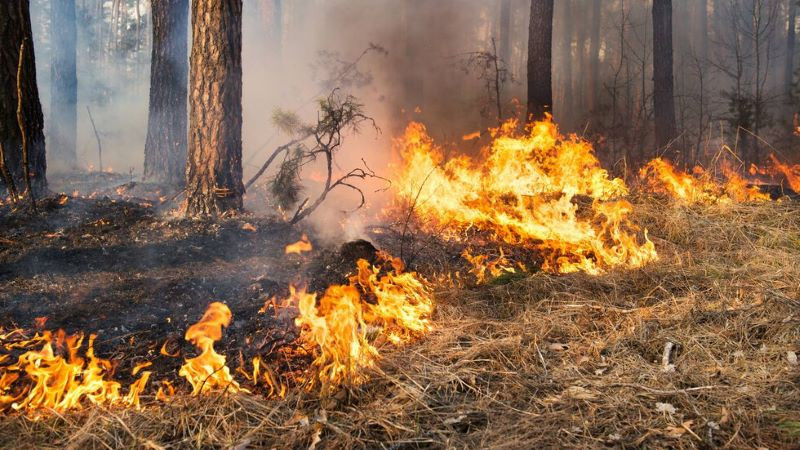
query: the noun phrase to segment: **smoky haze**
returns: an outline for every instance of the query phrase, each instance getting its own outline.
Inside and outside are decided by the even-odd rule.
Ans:
[[[337,87],[357,97],[382,132],[366,128],[357,136],[348,137],[338,158],[339,171],[360,165],[362,158],[381,175],[391,178],[392,141],[410,120],[422,121],[436,141],[475,153],[480,143],[462,141],[460,136],[498,124],[491,83],[474,60],[475,52],[495,52],[501,56],[509,77],[502,83],[500,104],[505,118],[521,111],[513,99],[525,99],[526,62],[529,0],[245,0],[243,28],[243,156],[246,182],[274,148],[291,139],[271,123],[275,110],[292,111],[307,123],[316,120],[316,100]],[[675,144],[694,161],[703,162],[716,154],[723,145],[760,145],[741,136],[745,128],[778,145],[791,128],[794,87],[794,55],[789,46],[789,0],[673,0],[673,24],[676,118],[680,135]],[[651,1],[612,0],[560,0],[555,2],[553,46],[553,115],[563,130],[579,133],[595,141],[599,158],[612,170],[622,170],[628,159],[653,152],[652,59]],[[98,166],[96,143],[85,108],[91,108],[103,141],[104,165],[118,172],[141,174],[148,105],[150,38],[149,1],[124,1],[78,0],[79,160],[82,167]],[[49,102],[49,1],[32,0],[38,76],[47,121]],[[358,204],[358,195],[340,191],[314,219],[326,229],[343,218],[341,210]],[[372,191],[383,184],[373,180],[365,185],[371,213],[352,218],[347,232],[353,235],[383,201],[383,195]],[[321,168],[310,166],[303,171],[307,194],[313,196]],[[343,69],[373,44],[382,50],[368,51],[355,68],[339,78]],[[781,152],[784,159],[797,159],[797,152],[789,148]],[[502,7],[509,8],[508,21],[502,21]],[[121,3],[120,14],[111,8]],[[743,118],[742,107],[750,110]]]

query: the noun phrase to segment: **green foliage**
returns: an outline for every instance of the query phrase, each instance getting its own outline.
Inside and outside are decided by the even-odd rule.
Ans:
[[[272,121],[275,126],[283,132],[289,135],[295,135],[300,134],[304,127],[300,119],[296,113],[278,108],[273,111],[272,117]]]
[[[793,436],[800,436],[800,421],[784,421],[778,425],[779,428]]]
[[[270,183],[270,191],[277,203],[282,209],[286,210],[297,204],[302,193],[302,188],[300,180],[300,171],[302,164],[304,153],[302,146],[297,146],[291,152],[283,161],[278,171]]]

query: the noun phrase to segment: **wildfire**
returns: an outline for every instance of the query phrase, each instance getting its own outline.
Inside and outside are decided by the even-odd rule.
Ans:
[[[777,172],[783,174],[792,190],[800,194],[800,163],[792,166],[780,162],[775,156],[771,154],[770,157],[773,166]]]
[[[760,190],[761,180],[745,178],[723,161],[720,166],[724,181],[717,181],[709,172],[698,166],[694,167],[691,174],[679,170],[663,159],[656,158],[640,169],[639,176],[649,191],[666,195],[670,197],[690,204],[699,203],[718,203],[770,201],[770,195]],[[800,187],[800,165],[791,166],[780,162],[774,155],[770,155],[771,165],[767,167],[751,166],[748,172],[752,176],[765,176],[771,179],[785,178],[790,188],[796,192]]]
[[[348,285],[331,285],[318,300],[316,294],[290,287],[291,298],[298,303],[299,315],[296,319],[296,325],[301,328],[301,340],[315,350],[314,366],[318,369],[317,377],[324,387],[345,383],[358,384],[364,380],[363,370],[373,366],[379,355],[375,339],[383,337],[395,345],[407,342],[430,329],[429,317],[433,308],[429,290],[425,282],[412,272],[404,272],[400,261],[382,254],[383,261],[391,265],[393,269],[382,275],[382,266],[372,266],[364,259],[359,260],[357,273],[350,277]]]
[[[217,353],[213,347],[214,343],[222,338],[222,328],[229,326],[232,319],[232,315],[229,309],[225,304],[218,302],[212,302],[199,322],[193,325],[186,331],[185,339],[193,343],[202,353],[198,356],[187,360],[180,370],[179,375],[185,377],[193,387],[193,395],[204,393],[215,390],[224,390],[232,393],[241,390],[238,383],[234,380],[226,363],[225,356]]]
[[[653,243],[627,217],[632,209],[630,203],[621,199],[628,191],[623,180],[611,177],[599,164],[589,143],[574,136],[563,137],[549,117],[526,127],[526,134],[516,135],[517,122],[513,120],[492,131],[493,143],[483,150],[483,156],[477,161],[465,156],[445,160],[444,152],[434,144],[422,124],[411,123],[398,143],[403,162],[394,184],[400,199],[412,206],[418,218],[431,219],[421,225],[430,230],[445,228],[448,239],[463,240],[471,229],[486,232],[493,238],[514,246],[535,250],[543,257],[542,269],[564,273],[582,270],[594,275],[614,266],[637,267],[658,258]]]
[[[86,401],[97,404],[123,405],[133,407],[139,407],[139,397],[148,382],[151,372],[141,370],[144,366],[139,367],[133,375],[141,373],[140,378],[129,387],[127,395],[121,395],[121,383],[111,380],[114,366],[111,361],[96,357],[94,351],[94,334],[89,337],[85,352],[85,358],[79,356],[84,340],[84,334],[67,335],[62,329],[54,335],[48,330],[30,339],[8,342],[12,332],[0,336],[4,351],[9,352],[15,349],[25,349],[41,345],[40,350],[27,350],[19,356],[16,363],[0,367],[0,411],[5,412],[9,410],[32,412],[43,410],[59,412],[82,408]],[[0,355],[0,363],[11,358],[8,353]],[[15,336],[21,340],[21,332],[17,331]]]
[[[294,243],[290,244],[285,247],[285,254],[300,254],[304,252],[308,252],[313,249],[312,245],[308,238],[306,234],[303,234],[300,240]]]

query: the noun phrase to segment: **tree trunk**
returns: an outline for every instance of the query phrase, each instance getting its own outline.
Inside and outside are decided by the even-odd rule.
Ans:
[[[567,129],[572,129],[572,118],[575,117],[575,112],[572,106],[574,102],[573,75],[572,67],[573,55],[572,49],[573,37],[573,29],[572,25],[574,20],[572,9],[572,0],[563,0],[558,4],[562,10],[560,16],[563,29],[561,30],[562,38],[560,54],[561,64],[561,69],[560,80],[557,84],[560,92],[556,92],[556,96],[559,100],[559,105],[554,110],[560,125]]]
[[[796,0],[788,0],[788,19],[787,28],[786,49],[784,75],[784,91],[787,101],[790,101],[792,94],[793,83],[796,30]]]
[[[23,157],[23,139],[17,119],[18,98],[17,77],[21,45],[25,42],[20,74],[21,115],[27,150],[32,191],[37,195],[47,191],[45,143],[43,128],[43,117],[36,78],[35,61],[28,0],[7,0],[0,2],[0,143],[3,147],[7,166],[20,192],[25,188]]]
[[[552,33],[553,11],[554,7],[553,0],[531,0],[529,29],[527,75],[527,108],[529,120],[541,120],[552,110]]]
[[[48,135],[51,151],[51,165],[68,170],[73,170],[77,168],[76,138],[77,134],[77,93],[76,50],[77,34],[75,0],[62,0],[51,2],[51,22],[50,29],[52,49],[50,79],[51,84],[50,113],[48,124]]]
[[[599,89],[600,77],[599,70],[600,45],[601,11],[601,0],[592,0],[592,16],[591,33],[590,52],[589,56],[590,60],[590,70],[588,75],[590,88],[589,98],[590,104],[590,112],[597,109],[599,100]]]
[[[187,136],[187,89],[188,63],[187,34],[189,7],[188,0],[157,0],[152,3],[152,22],[153,34],[148,128],[145,146],[144,177],[178,187],[182,186],[185,180]]]
[[[242,67],[241,60],[242,38],[242,0],[192,0],[192,42],[190,64],[190,125],[186,187],[187,197],[186,215],[191,216],[217,215],[241,210],[244,187],[242,181]]]
[[[653,31],[653,69],[654,85],[653,89],[655,128],[656,143],[659,149],[665,149],[676,135],[674,96],[672,33],[672,0],[654,0],[652,9]],[[680,164],[678,151],[669,151],[664,154],[676,164]]]

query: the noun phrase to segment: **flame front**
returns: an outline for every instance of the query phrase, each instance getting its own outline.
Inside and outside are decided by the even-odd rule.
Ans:
[[[225,356],[217,353],[214,349],[213,344],[222,338],[222,328],[229,326],[232,319],[231,311],[225,304],[218,302],[212,302],[199,322],[193,325],[186,331],[185,339],[193,343],[201,352],[199,356],[187,360],[180,370],[179,375],[185,377],[193,387],[193,395],[204,393],[215,390],[224,390],[231,393],[239,391],[239,384],[234,380],[226,363]]]
[[[422,124],[411,123],[398,143],[403,164],[394,183],[400,198],[413,208],[418,218],[432,218],[424,227],[447,230],[447,238],[461,240],[467,230],[476,229],[490,233],[493,238],[514,246],[536,250],[543,257],[542,269],[565,273],[582,270],[595,275],[613,266],[638,267],[658,257],[645,232],[638,236],[638,228],[627,219],[633,207],[621,198],[629,192],[623,180],[611,177],[601,168],[590,144],[573,135],[567,138],[560,135],[556,126],[549,118],[527,126],[525,135],[516,136],[517,122],[512,120],[492,131],[493,140],[478,162],[464,155],[445,161],[443,150],[435,145]],[[578,207],[580,199],[586,199],[589,205]]]
[[[40,350],[28,350],[19,356],[16,363],[0,367],[0,411],[4,412],[10,409],[29,412],[48,410],[59,412],[82,408],[86,401],[98,405],[104,404],[139,407],[139,396],[148,382],[150,372],[141,372],[140,378],[131,385],[127,395],[121,395],[121,384],[111,379],[114,367],[111,361],[96,357],[94,351],[94,335],[89,337],[84,358],[79,356],[85,337],[81,334],[68,336],[60,329],[54,336],[49,330],[28,340],[6,343],[9,334],[0,335],[4,352],[41,345]],[[10,358],[7,353],[0,356],[0,364]],[[53,347],[54,340],[57,348],[67,355],[62,357]]]
[[[724,159],[719,165],[724,181],[718,181],[707,171],[699,166],[694,167],[691,173],[680,171],[667,161],[657,157],[640,169],[639,176],[648,191],[658,193],[689,204],[702,203],[762,202],[771,200],[770,195],[759,188],[762,182],[759,178],[747,179],[732,168]],[[767,177],[772,181],[783,179],[794,192],[800,192],[800,165],[793,166],[781,162],[774,155],[770,155],[770,165],[763,167],[752,166],[749,170],[750,175]]]
[[[344,383],[357,384],[365,380],[364,369],[374,366],[379,354],[377,347],[371,336],[373,330],[393,344],[400,344],[409,341],[430,329],[429,317],[434,307],[426,282],[412,272],[403,272],[400,262],[384,256],[394,269],[382,276],[380,267],[370,265],[365,259],[358,260],[358,272],[350,278],[348,285],[331,285],[318,300],[316,295],[291,287],[291,298],[298,304],[299,314],[295,324],[301,328],[301,340],[314,349],[315,355],[314,365],[318,370],[317,378],[325,387]]]

